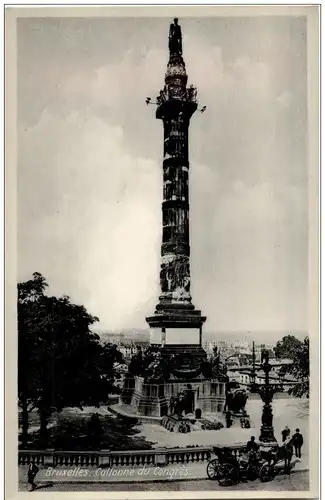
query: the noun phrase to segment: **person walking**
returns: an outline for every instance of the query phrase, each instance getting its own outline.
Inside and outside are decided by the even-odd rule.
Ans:
[[[303,437],[299,429],[296,429],[295,434],[294,434],[292,439],[292,443],[294,446],[295,451],[295,455],[297,458],[301,458],[301,450],[303,443]]]
[[[290,430],[287,425],[282,431],[282,442],[284,443],[290,435]]]
[[[35,482],[35,480],[36,476],[39,471],[39,469],[36,464],[30,462],[27,474],[28,482],[31,486],[31,490],[29,491],[33,491],[35,490],[37,486]]]

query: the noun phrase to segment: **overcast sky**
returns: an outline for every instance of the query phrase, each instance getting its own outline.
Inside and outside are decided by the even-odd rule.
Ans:
[[[120,19],[25,19],[18,20],[18,70],[19,150],[18,172],[19,226],[19,280],[28,279],[35,270],[45,275],[54,294],[66,294],[98,316],[104,329],[145,327],[145,316],[151,314],[157,301],[161,234],[162,170],[162,123],[155,119],[154,107],[145,105],[146,96],[155,97],[163,86],[168,54],[169,19],[128,18]],[[306,30],[304,18],[275,17],[233,18],[180,19],[183,33],[183,51],[190,82],[197,86],[200,103],[207,106],[207,112],[193,115],[190,130],[190,191],[192,292],[194,304],[207,316],[206,330],[282,330],[307,328],[307,259],[308,237],[306,141]]]

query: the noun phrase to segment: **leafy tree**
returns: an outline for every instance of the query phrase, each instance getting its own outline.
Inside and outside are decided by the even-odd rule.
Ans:
[[[142,375],[144,370],[144,357],[141,349],[138,345],[137,350],[137,351],[132,357],[129,366],[129,373],[133,375],[134,376]]]
[[[309,397],[309,376],[310,372],[309,349],[309,338],[307,337],[302,341],[291,335],[287,335],[278,341],[274,350],[275,355],[278,359],[282,359],[286,358],[292,360],[292,364],[285,365],[280,370],[280,375],[284,376],[290,375],[296,379],[296,383],[289,391],[289,393],[297,397]]]
[[[18,284],[18,309],[17,313],[18,321],[18,333],[19,337],[18,346],[18,401],[22,411],[22,443],[26,444],[28,438],[29,414],[36,407],[39,398],[40,374],[38,369],[39,361],[39,355],[41,351],[41,339],[39,334],[40,320],[41,318],[39,305],[44,296],[44,292],[48,286],[43,276],[39,273],[34,273],[33,279]]]
[[[301,348],[302,342],[298,339],[292,335],[288,335],[283,337],[280,341],[279,340],[274,348],[274,352],[277,359],[295,359],[297,349]]]
[[[88,313],[83,306],[72,304],[67,296],[58,298],[46,295],[45,291],[48,286],[44,276],[35,272],[32,280],[18,284],[18,378],[19,404],[22,409],[22,441],[24,445],[27,439],[29,412],[36,407],[40,416],[40,441],[46,444],[48,437],[48,423],[53,410],[59,411],[68,406],[81,408],[85,405],[98,406],[102,401],[107,400],[108,392],[112,389],[114,381],[114,362],[121,358],[115,346],[101,345],[99,336],[91,332],[90,328],[98,319]]]
[[[309,346],[309,337],[306,337],[303,342],[297,343],[297,347],[292,355],[293,363],[281,367],[280,374],[285,377],[288,373],[295,378],[297,382],[290,390],[289,388],[289,393],[296,397],[305,397],[309,398],[309,385],[310,369]]]
[[[114,385],[116,380],[120,378],[120,374],[118,368],[121,365],[125,363],[122,353],[118,349],[116,345],[105,342],[102,346],[102,352],[99,359],[100,368],[103,372],[103,376],[108,382],[112,393],[119,393],[119,388]]]

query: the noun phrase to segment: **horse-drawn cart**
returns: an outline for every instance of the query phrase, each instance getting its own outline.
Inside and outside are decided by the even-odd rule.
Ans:
[[[247,454],[243,452],[236,457],[230,448],[218,448],[214,447],[213,452],[216,456],[216,458],[211,459],[207,466],[207,474],[209,479],[218,481],[221,486],[231,486],[245,481],[259,479],[263,482],[267,482],[273,480],[275,476],[275,468],[268,461],[261,458],[260,454],[256,453]]]

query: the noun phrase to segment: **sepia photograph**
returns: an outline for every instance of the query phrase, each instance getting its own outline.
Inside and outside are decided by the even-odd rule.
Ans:
[[[160,494],[181,498],[244,498],[314,498],[318,496],[319,440],[318,201],[318,52],[319,6],[202,7],[90,7],[10,8],[6,15],[6,437],[7,488],[19,497],[22,493],[100,493],[112,498],[153,497]]]

